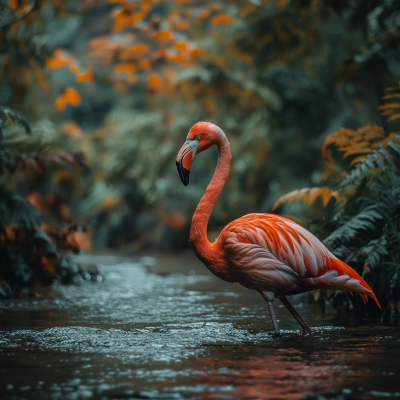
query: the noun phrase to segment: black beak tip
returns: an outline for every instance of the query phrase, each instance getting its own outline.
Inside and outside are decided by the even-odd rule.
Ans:
[[[180,162],[176,162],[177,167],[180,178],[184,186],[188,186],[189,183],[189,179],[190,171],[183,167]]]

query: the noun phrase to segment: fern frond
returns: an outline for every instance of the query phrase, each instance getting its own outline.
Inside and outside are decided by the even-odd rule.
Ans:
[[[396,98],[400,98],[400,93],[396,93],[396,94],[387,95],[383,97],[382,98],[382,99],[387,100],[385,99]]]
[[[58,250],[56,246],[51,239],[44,230],[37,225],[32,227],[31,234],[31,239],[37,250],[41,251],[48,256],[53,257],[58,260],[60,259],[60,255]]]
[[[22,157],[24,158],[31,155],[48,152],[55,145],[58,135],[53,126],[48,120],[43,120],[33,126],[28,135],[24,125],[14,123],[14,124],[7,125],[6,129],[2,129],[2,135],[0,135],[0,148],[4,151],[1,155],[2,160],[9,163],[13,163],[17,158]]]
[[[31,132],[31,128],[25,118],[19,114],[12,110],[8,108],[0,107],[0,136],[6,135],[5,130],[13,128],[22,128],[25,132],[29,134]]]
[[[4,227],[8,225],[15,224],[29,226],[39,226],[41,222],[41,215],[34,205],[20,196],[10,192],[0,187],[0,225]]]
[[[391,133],[388,137],[382,127],[374,126],[365,126],[355,131],[343,128],[337,130],[327,137],[325,143],[322,148],[322,153],[324,160],[324,171],[323,176],[326,178],[332,175],[338,175],[339,170],[334,161],[332,149],[342,153],[343,159],[350,159],[349,165],[351,166],[359,164],[358,168],[362,168],[365,174],[367,168],[371,168],[371,163],[369,160],[365,166],[361,165],[367,156],[374,150],[379,150],[382,145],[387,145],[388,140],[392,140],[396,137],[396,133]]]
[[[400,118],[400,113],[392,115],[388,118],[388,122],[389,122],[396,119]]]
[[[336,190],[340,190],[347,186],[351,185],[358,184],[363,177],[368,177],[370,174],[370,170],[376,173],[375,164],[380,168],[382,172],[387,172],[388,168],[384,161],[392,168],[390,169],[397,169],[393,161],[392,156],[385,148],[382,144],[379,144],[378,150],[375,149],[361,161],[355,165],[354,169],[346,177],[337,187]],[[396,155],[400,155],[400,146],[392,140],[387,140],[384,144],[397,153]],[[395,139],[400,139],[400,135],[396,135]]]
[[[274,212],[278,207],[284,203],[291,203],[297,200],[303,200],[304,204],[311,205],[315,202],[317,198],[322,198],[323,206],[326,207],[332,198],[337,199],[339,198],[339,194],[337,191],[333,191],[327,187],[318,187],[316,188],[305,188],[300,190],[296,190],[289,193],[283,196],[276,201],[272,207],[271,211]]]
[[[388,246],[388,242],[386,234],[383,234],[380,238],[372,240],[364,247],[360,248],[359,253],[364,254],[368,257],[367,258],[364,263],[364,271],[368,268],[372,269],[380,265],[389,255]]]
[[[378,107],[378,109],[383,110],[398,108],[400,108],[400,103],[387,103],[389,104],[382,105]]]
[[[363,210],[329,235],[324,241],[325,244],[332,241],[344,239],[347,240],[354,237],[361,232],[367,233],[366,232],[375,230],[377,226],[381,225],[383,220],[385,220],[385,215],[382,215],[380,207],[376,205],[372,205],[363,209]]]
[[[388,118],[388,122],[392,121],[396,119],[400,118],[400,113],[398,113],[391,115],[394,111],[400,108],[400,103],[395,103],[391,103],[383,104],[378,107],[379,110],[382,110],[381,115],[384,116],[390,115]],[[398,93],[388,94],[381,98],[384,100],[393,99],[395,100],[399,98],[400,98],[400,81],[398,87],[387,88],[386,90],[389,90],[398,91]]]

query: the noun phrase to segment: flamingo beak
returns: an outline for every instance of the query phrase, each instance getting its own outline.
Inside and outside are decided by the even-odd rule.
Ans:
[[[180,150],[176,159],[176,163],[179,175],[182,182],[186,187],[189,183],[189,178],[192,162],[197,149],[197,140],[187,140]]]

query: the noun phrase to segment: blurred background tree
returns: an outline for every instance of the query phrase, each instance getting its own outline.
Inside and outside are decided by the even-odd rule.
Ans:
[[[104,0],[82,2],[2,0],[0,55],[0,104],[14,109],[31,121],[50,120],[55,132],[57,151],[81,150],[86,156],[92,172],[80,174],[64,169],[31,176],[28,182],[15,178],[5,183],[8,189],[34,202],[52,226],[74,221],[81,227],[90,222],[93,231],[76,236],[80,246],[95,249],[113,247],[138,251],[147,249],[174,250],[189,246],[188,238],[191,216],[215,169],[216,151],[201,155],[202,161],[194,163],[191,184],[186,188],[181,185],[175,167],[174,159],[190,127],[199,120],[212,121],[226,131],[232,147],[233,161],[230,178],[212,216],[209,228],[210,240],[214,240],[223,226],[233,219],[250,212],[269,212],[276,200],[292,191],[308,188],[282,199],[275,207],[275,212],[280,212],[311,228],[324,239],[337,229],[341,223],[329,225],[308,222],[331,218],[345,195],[336,187],[362,158],[394,137],[399,128],[398,93],[395,89],[400,78],[400,1],[319,1],[241,0],[216,2],[179,0],[162,1]],[[48,204],[55,198],[69,212],[63,213]],[[364,145],[358,153],[347,153],[357,140]],[[362,196],[354,182],[355,196]],[[361,272],[364,262],[353,266]],[[348,298],[341,302],[351,308]]]

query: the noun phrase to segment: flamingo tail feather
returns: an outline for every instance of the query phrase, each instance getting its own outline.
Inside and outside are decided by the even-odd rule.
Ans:
[[[368,300],[368,295],[375,301],[377,305],[381,308],[381,307],[377,298],[370,287],[358,273],[352,268],[345,263],[338,259],[329,259],[328,261],[327,270],[336,270],[339,276],[346,274],[351,278],[357,280],[362,287],[366,289],[367,293],[363,293],[359,292],[358,293],[362,298],[365,304]],[[356,292],[353,288],[352,290]]]

